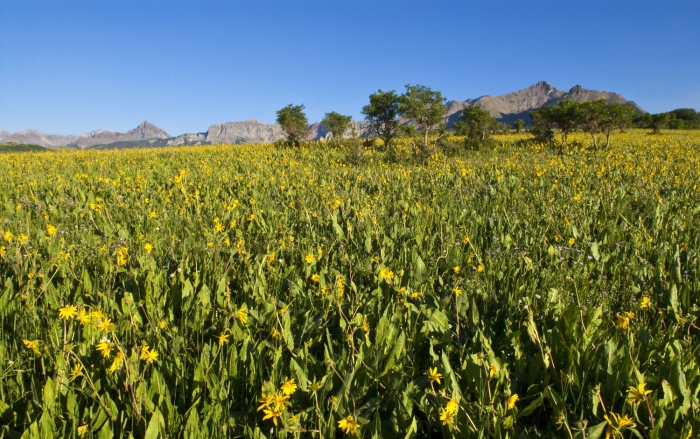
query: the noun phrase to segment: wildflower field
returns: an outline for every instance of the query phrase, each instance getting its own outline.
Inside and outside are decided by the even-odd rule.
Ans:
[[[553,148],[521,142],[525,135],[497,135],[495,148],[415,159],[402,139],[397,160],[388,160],[380,149],[369,148],[359,155],[321,143],[292,149],[269,145],[227,145],[139,150],[4,154],[0,158],[0,437],[267,438],[424,438],[433,437],[692,438],[700,432],[700,256],[700,131],[684,131],[651,136],[635,130],[616,135],[608,151],[592,151],[589,136],[577,134],[562,157]]]

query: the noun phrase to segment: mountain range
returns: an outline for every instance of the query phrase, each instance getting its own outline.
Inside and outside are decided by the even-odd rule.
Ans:
[[[173,136],[147,121],[142,122],[139,126],[125,133],[112,132],[101,129],[82,134],[65,136],[46,134],[33,130],[11,133],[0,129],[0,142],[38,145],[46,147],[69,146],[80,148],[116,149],[136,147],[153,147],[175,145],[215,144],[224,143],[261,143],[272,142],[284,138],[284,132],[278,124],[268,124],[254,120],[211,124],[206,132],[184,134]],[[611,103],[618,102],[633,106],[639,113],[645,113],[639,106],[616,93],[611,92],[588,90],[577,84],[567,92],[557,89],[548,83],[543,81],[528,88],[499,96],[484,96],[463,101],[448,101],[446,105],[448,109],[446,124],[448,128],[460,118],[461,112],[465,107],[480,106],[489,111],[498,121],[510,124],[517,119],[529,120],[529,112],[545,106],[554,105],[564,100],[573,100],[579,102],[598,99],[604,99]],[[329,133],[324,126],[317,122],[309,126],[309,139],[314,140],[328,139]],[[366,121],[353,121],[352,127],[361,138],[369,136]],[[350,136],[353,129],[349,129],[345,136]]]

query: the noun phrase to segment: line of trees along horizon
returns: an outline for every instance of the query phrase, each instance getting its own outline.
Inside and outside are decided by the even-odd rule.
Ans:
[[[605,137],[604,150],[610,146],[612,132],[629,127],[652,129],[652,133],[658,134],[662,129],[700,129],[700,114],[693,109],[683,108],[660,114],[640,113],[629,104],[610,103],[603,99],[581,102],[566,100],[530,112],[530,121],[519,119],[513,122],[512,127],[518,133],[527,126],[535,141],[553,145],[556,129],[561,135],[560,154],[567,145],[569,133],[579,130],[590,133],[595,150],[599,150],[599,134]],[[439,91],[435,91],[426,86],[406,84],[404,94],[398,94],[395,90],[387,91],[379,90],[369,95],[369,103],[362,108],[369,133],[382,140],[387,150],[392,151],[393,139],[397,137],[417,137],[419,131],[423,137],[422,148],[426,153],[437,149],[439,141],[447,132],[447,111],[446,100]],[[494,118],[489,111],[479,106],[463,108],[459,121],[453,124],[452,129],[456,134],[465,136],[473,142],[484,142],[496,131],[508,131],[510,126]],[[308,137],[308,120],[304,112],[304,105],[289,104],[277,112],[277,122],[285,132],[290,145],[297,146]],[[355,137],[356,133],[351,117],[333,111],[325,114],[320,124],[328,130],[332,139],[341,139],[351,127]],[[430,131],[437,132],[437,137],[432,144],[429,140]]]

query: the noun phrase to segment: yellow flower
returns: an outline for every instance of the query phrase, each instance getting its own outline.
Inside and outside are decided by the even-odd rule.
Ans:
[[[164,320],[160,320],[158,323],[158,327],[162,330],[166,329],[167,326],[167,322]]]
[[[109,369],[110,372],[113,373],[122,368],[123,363],[122,359],[123,361],[122,352],[118,351],[113,362],[112,363]]]
[[[77,431],[79,435],[79,437],[83,437],[87,434],[89,429],[89,425],[88,424],[84,424],[84,425],[78,427]]]
[[[213,247],[214,244],[213,241],[208,242],[206,243],[206,247],[210,248]]]
[[[98,344],[96,345],[96,349],[101,352],[104,358],[109,358],[111,353],[111,351],[113,348],[110,342],[106,338],[102,338]]]
[[[281,389],[284,394],[284,395],[289,396],[296,392],[297,386],[294,381],[294,379],[293,379],[286,381],[281,387]]]
[[[218,340],[218,342],[220,346],[222,346],[229,341],[228,340],[228,339],[230,335],[223,332],[219,335]]]
[[[289,418],[289,422],[295,424],[297,424],[299,421],[297,414],[293,415]]]
[[[150,349],[149,346],[144,344],[141,348],[141,351],[140,358],[150,364],[156,361],[157,361],[158,356],[158,352],[154,349]]]
[[[641,310],[642,309],[648,309],[650,304],[650,300],[649,297],[643,296],[640,305]]]
[[[70,374],[69,381],[73,381],[80,376],[82,376],[83,367],[82,364],[78,363]]]
[[[105,315],[104,315],[102,310],[101,309],[97,309],[97,310],[90,313],[90,318],[98,322],[104,319],[105,319]]]
[[[78,315],[77,311],[77,307],[71,305],[67,305],[59,310],[59,318],[64,320],[68,319],[73,318]]]
[[[496,375],[497,371],[497,369],[495,365],[493,364],[491,364],[489,368],[489,377],[492,378]]]
[[[13,239],[13,237],[12,233],[8,230],[9,231],[5,231],[4,236],[4,238],[6,242],[11,243]]]
[[[440,413],[440,421],[441,419],[443,425],[450,425],[453,421],[456,414],[454,411],[447,410],[446,408],[441,408]]]
[[[243,304],[238,310],[236,314],[236,316],[242,325],[246,325],[248,314],[248,309],[246,304]]]
[[[461,270],[461,267],[458,265],[453,268],[454,275],[455,274],[459,274]]]
[[[646,395],[650,394],[654,391],[650,390],[645,390],[646,383],[640,383],[636,388],[631,386],[630,386],[628,390],[628,400],[632,403],[638,404],[641,401],[646,399]]]
[[[57,228],[49,224],[46,228],[47,232],[47,233],[49,236],[53,236],[56,233],[57,229]]]
[[[426,374],[428,377],[430,381],[435,381],[439,384],[441,384],[440,378],[444,377],[438,372],[437,367],[433,368],[429,368],[427,373]]]
[[[111,321],[109,318],[106,318],[97,324],[97,329],[103,332],[108,332],[113,331],[117,328],[116,327]]]
[[[568,242],[568,243],[570,246],[574,244],[576,240],[575,241],[575,237],[574,239],[573,237],[569,239]]]
[[[216,223],[214,226],[215,231],[218,232],[222,232],[224,230],[224,226],[220,223]]]
[[[616,325],[621,329],[627,329],[629,326],[629,318],[617,313],[616,316]]]
[[[262,420],[272,419],[275,426],[277,426],[277,418],[281,417],[282,414],[284,410],[284,407],[274,406],[276,407],[272,407],[262,410],[265,415]]]
[[[370,331],[370,325],[367,319],[368,318],[364,318],[362,324],[362,328],[366,335],[369,335]]]
[[[88,323],[89,323],[90,319],[87,313],[84,308],[81,308],[78,313],[77,317],[76,318],[82,326]]]
[[[447,403],[445,409],[447,411],[452,413],[456,413],[458,406],[458,405],[455,399],[450,399]]]
[[[338,421],[338,427],[343,430],[345,434],[351,434],[355,432],[359,427],[359,425],[356,420],[353,416],[349,416],[345,418]]]
[[[6,255],[6,248],[4,246],[0,246],[0,257],[4,258]]]
[[[312,281],[316,283],[320,280],[320,278],[319,274],[316,273],[311,276]]]
[[[157,218],[157,213],[155,211],[151,211],[149,215],[149,217],[153,219]]]
[[[306,254],[305,261],[308,263],[306,264],[311,264],[313,263],[315,259],[313,255],[312,254],[308,254],[307,256]]]
[[[635,313],[631,311],[625,313],[626,315],[629,319],[633,319],[635,317]]]
[[[455,286],[452,291],[454,294],[458,296],[462,294],[462,290],[458,287],[460,286]]]
[[[483,265],[479,265],[477,269],[478,272],[483,272],[485,268]]]
[[[606,418],[608,430],[606,432],[606,437],[609,437],[611,435],[616,435],[618,431],[626,427],[630,426],[634,427],[634,423],[631,418],[628,417],[628,415],[621,416],[615,413],[610,412],[610,418],[608,415],[604,415],[605,420]]]
[[[506,403],[508,411],[509,410],[514,409],[515,405],[519,399],[519,397],[516,393],[508,398]]]
[[[392,280],[395,276],[393,272],[386,268],[383,268],[380,272],[380,278],[381,278],[387,281],[387,282]]]
[[[276,395],[273,393],[263,393],[261,397],[261,398],[257,401],[263,403],[257,409],[257,411],[260,411],[273,405],[275,398]]]
[[[146,249],[147,254],[150,254],[154,247],[152,244],[148,243],[147,242],[144,246],[145,251]]]
[[[36,342],[24,339],[23,342],[27,349],[31,350],[32,351],[39,356],[40,352],[38,349],[38,346]]]
[[[693,432],[692,425],[689,429],[688,434],[685,438],[686,439],[692,439],[692,436]]]

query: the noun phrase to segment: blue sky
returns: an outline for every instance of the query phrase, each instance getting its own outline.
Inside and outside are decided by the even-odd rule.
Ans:
[[[276,111],[289,103],[304,104],[310,122],[321,120],[325,112],[336,111],[359,118],[370,93],[380,89],[402,91],[405,84],[422,84],[442,92],[450,101],[508,93],[544,80],[565,91],[578,83],[585,88],[618,92],[652,113],[683,107],[700,108],[700,1],[605,0],[501,1],[266,0],[215,1],[131,0],[0,0],[0,129],[11,131],[33,129],[56,134],[75,134],[99,128],[125,132],[146,119],[174,135],[205,130],[212,123],[251,119],[274,122]]]

